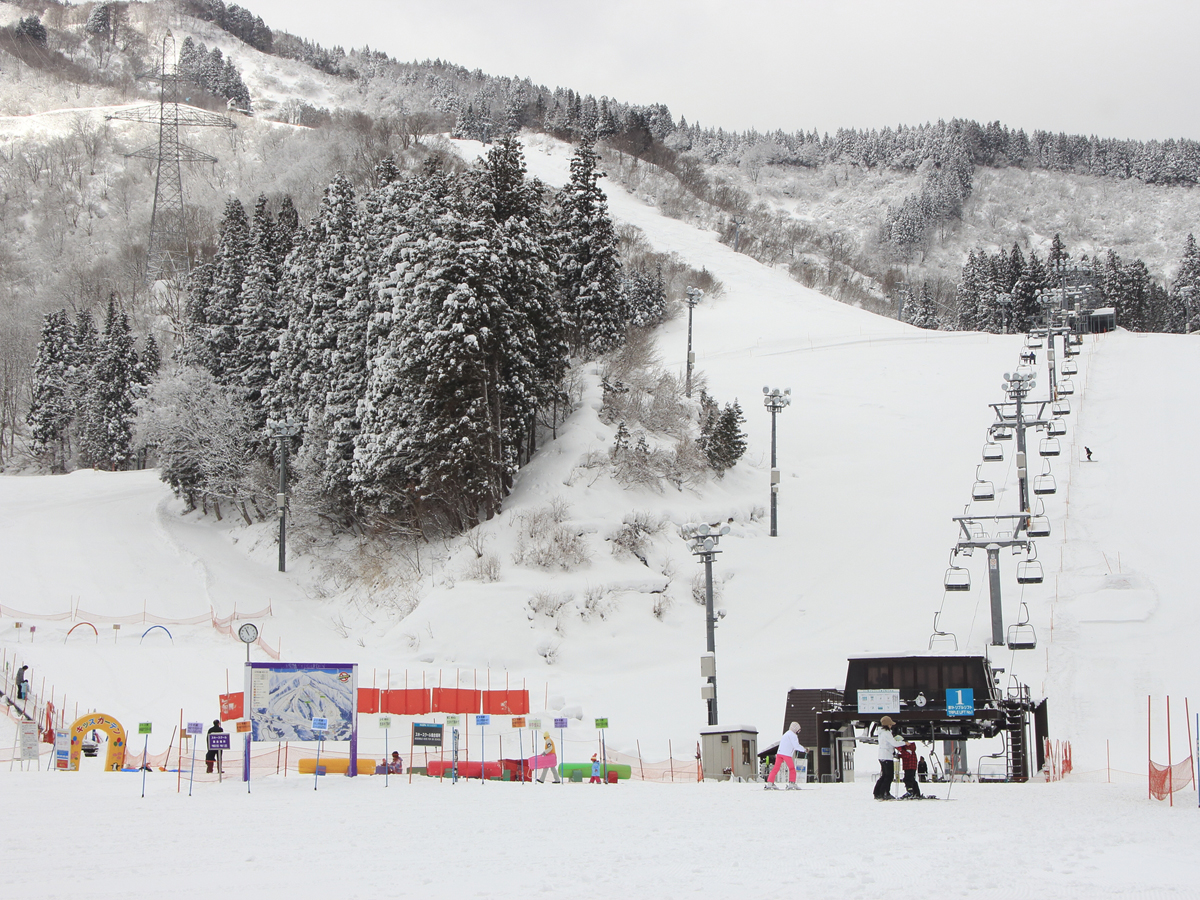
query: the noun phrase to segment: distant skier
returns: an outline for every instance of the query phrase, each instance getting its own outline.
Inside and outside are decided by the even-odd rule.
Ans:
[[[916,743],[908,742],[899,748],[906,792],[901,799],[921,799],[922,795],[917,782],[918,764],[916,750]]]
[[[896,738],[892,732],[895,722],[890,716],[884,715],[880,721],[880,727],[877,733],[878,741],[878,758],[881,769],[881,774],[874,788],[874,797],[878,800],[891,800],[895,799],[891,792],[891,784],[894,779],[894,753],[904,743]]]
[[[786,763],[789,771],[789,777],[788,790],[798,789],[796,782],[796,771],[793,757],[795,753],[807,753],[806,748],[800,744],[798,737],[800,726],[798,722],[791,722],[788,730],[780,738],[776,753],[775,763],[768,777],[768,783],[765,789],[778,789],[776,782],[781,765]]]
[[[209,774],[213,773],[215,763],[220,770],[220,750],[208,749],[205,756],[206,768],[206,772]],[[207,730],[207,735],[211,735],[215,733],[225,733],[219,720],[213,720],[213,725]]]
[[[532,771],[542,770],[537,778],[539,783],[544,783],[547,771],[552,775],[554,783],[560,783],[561,779],[557,770],[557,758],[555,745],[549,733],[544,731],[544,747],[543,754],[532,756],[530,767]]]
[[[1086,457],[1087,461],[1092,461],[1093,452],[1090,448],[1085,445],[1084,450],[1085,448]]]
[[[27,695],[28,683],[26,679],[26,671],[30,668],[26,665],[22,665],[17,671],[15,678],[15,684],[17,695],[17,699],[21,700],[25,699]]]
[[[598,784],[602,783],[601,773],[602,765],[596,754],[591,757],[591,776],[588,783],[594,784]]]
[[[928,782],[928,765],[925,757],[923,756],[919,759],[917,767],[918,780],[923,783]]]

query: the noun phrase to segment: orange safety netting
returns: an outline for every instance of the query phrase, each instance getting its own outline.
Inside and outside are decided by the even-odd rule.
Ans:
[[[1152,796],[1160,800],[1166,799],[1170,794],[1184,789],[1192,783],[1192,776],[1193,760],[1190,756],[1186,759],[1170,766],[1162,766],[1149,760],[1149,789]]]

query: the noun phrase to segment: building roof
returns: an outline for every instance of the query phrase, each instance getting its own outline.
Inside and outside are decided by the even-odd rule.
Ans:
[[[705,727],[700,730],[700,734],[721,734],[741,732],[757,734],[758,730],[754,726],[742,725],[715,725]]]

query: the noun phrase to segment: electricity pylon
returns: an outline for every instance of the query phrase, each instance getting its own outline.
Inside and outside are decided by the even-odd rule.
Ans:
[[[236,128],[235,123],[227,117],[180,104],[180,76],[177,65],[168,66],[168,46],[172,59],[174,55],[173,39],[169,32],[163,39],[161,62],[157,71],[145,78],[160,82],[159,104],[135,107],[108,115],[105,119],[137,122],[159,126],[158,143],[126,155],[126,158],[141,158],[156,162],[156,183],[148,246],[147,281],[171,280],[188,273],[189,267],[181,167],[184,162],[217,162],[217,158],[182,143],[179,136],[180,127],[213,127]]]

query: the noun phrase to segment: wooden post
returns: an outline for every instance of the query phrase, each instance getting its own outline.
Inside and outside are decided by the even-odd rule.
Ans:
[[[1148,789],[1148,798],[1152,800],[1152,771],[1151,767],[1152,763],[1151,758],[1152,749],[1151,740],[1151,696],[1148,694],[1147,703],[1147,733]]]
[[[181,739],[177,756],[177,793],[181,792],[182,753],[183,732],[183,711],[181,708],[180,713],[180,718],[179,731]]]
[[[644,783],[645,779],[644,772],[644,767],[642,763],[642,757],[640,751],[640,740],[637,740],[636,742],[638,753],[639,768],[641,779]]]
[[[1167,783],[1169,799],[1169,805],[1173,807],[1173,776],[1172,759],[1171,736],[1170,707],[1169,694],[1166,699],[1167,728],[1168,746],[1168,764]]]
[[[1192,756],[1192,749],[1193,745],[1192,738],[1192,725],[1190,715],[1190,707],[1188,699],[1185,696],[1185,717],[1188,728],[1188,749],[1189,756]],[[1195,768],[1194,763],[1191,767],[1192,771],[1190,773],[1194,788],[1200,791],[1200,785],[1197,785],[1194,770]],[[1193,756],[1193,763],[1196,762]]]
[[[669,764],[670,768],[671,782],[674,783],[673,755],[672,745],[670,739],[669,740],[668,744],[669,748]]]

